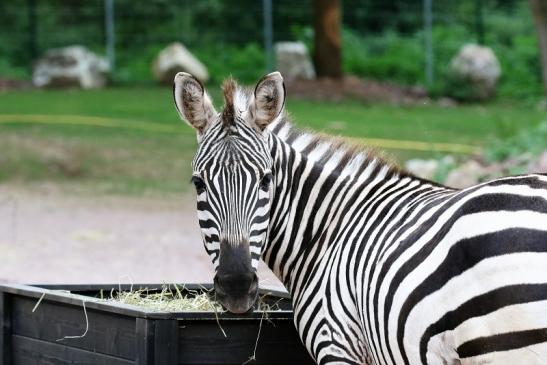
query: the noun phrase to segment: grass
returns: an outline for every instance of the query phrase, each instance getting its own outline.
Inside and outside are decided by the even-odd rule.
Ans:
[[[196,146],[195,132],[179,120],[174,108],[170,88],[116,88],[99,91],[31,91],[6,93],[0,96],[0,182],[31,183],[45,181],[52,181],[78,191],[113,194],[150,194],[179,192],[187,189],[190,175],[190,161]],[[484,105],[472,105],[448,108],[435,105],[401,106],[381,105],[366,105],[352,100],[334,104],[294,100],[289,96],[287,108],[297,125],[324,132],[352,137],[416,141],[428,143],[451,143],[484,146],[498,138],[510,137],[520,130],[539,124],[544,118],[542,112],[527,104],[515,102],[500,102]],[[410,150],[396,147],[387,151],[400,161],[414,157],[430,157],[443,153],[435,150],[426,151]],[[79,123],[88,119],[115,125],[109,127],[93,125],[65,124],[66,121]],[[34,119],[23,115],[37,115],[48,123],[28,123]],[[212,90],[218,105],[218,92]]]

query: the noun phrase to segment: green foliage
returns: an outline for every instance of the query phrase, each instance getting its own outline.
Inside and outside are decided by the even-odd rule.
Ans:
[[[264,72],[264,54],[262,46],[262,6],[259,0],[222,0],[178,1],[160,0],[141,1],[115,0],[115,16],[117,68],[112,80],[119,83],[152,82],[151,63],[157,52],[171,42],[182,41],[209,69],[214,83],[231,74],[247,82],[253,81]],[[346,0],[342,2],[343,12],[343,68],[346,73],[407,85],[424,84],[424,45],[422,0]],[[481,0],[484,22],[485,44],[493,49],[501,63],[502,73],[498,91],[501,97],[532,98],[541,93],[541,77],[536,36],[527,1],[515,0]],[[42,0],[36,2],[37,28],[35,43],[41,55],[46,49],[74,44],[82,44],[104,55],[104,3],[100,1],[72,0]],[[469,92],[463,85],[455,84],[448,73],[450,61],[463,44],[477,41],[476,20],[477,0],[434,0],[433,5],[433,38],[435,83],[428,88],[432,95],[450,94],[465,100]],[[15,78],[29,78],[32,62],[32,38],[29,21],[30,2],[26,0],[0,1],[0,75]],[[301,39],[312,49],[313,43],[312,21],[313,3],[309,0],[296,2],[288,0],[276,0],[273,9],[274,41]]]
[[[357,75],[369,78],[392,81],[407,84],[414,84],[420,81],[423,73],[423,68],[421,60],[423,56],[422,44],[418,42],[416,38],[404,38],[393,32],[388,32],[381,35],[366,37],[361,37],[347,28],[343,30],[343,68],[345,73]]]
[[[154,59],[162,48],[161,46],[150,46],[138,51],[131,50],[118,55],[117,62],[116,71],[113,75],[112,80],[116,83],[128,84],[138,82],[153,82],[152,69],[152,64]]]
[[[544,151],[547,147],[547,120],[538,124],[537,126],[519,131],[516,135],[499,141],[486,148],[485,152],[485,156],[488,161],[502,161],[509,158],[521,156],[526,154],[531,155],[537,155]]]
[[[528,7],[524,1],[501,9],[488,8],[488,16],[485,17],[486,45],[492,48],[499,60],[502,70],[502,76],[499,82],[499,96],[506,97],[525,98],[541,94],[541,74],[536,37]],[[384,80],[408,85],[425,84],[424,73],[424,35],[421,29],[406,34],[392,31],[362,35],[345,27],[343,34],[343,68],[346,73],[358,75],[363,77]],[[476,42],[476,34],[471,23],[465,20],[450,22],[436,22],[433,28],[434,66],[435,82],[429,89],[433,95],[448,95],[465,100],[472,96],[473,91],[450,76],[449,69],[450,61],[464,44]],[[306,39],[302,30],[296,33],[300,39]]]
[[[243,46],[220,44],[212,44],[208,45],[204,45],[191,49],[197,58],[205,62],[210,75],[210,83],[217,85],[224,79],[231,75],[239,81],[243,83],[254,83],[264,74],[265,66],[265,56],[262,48],[253,42]],[[143,49],[139,52],[126,52],[120,56],[119,65],[114,76],[114,81],[117,83],[128,84],[136,82],[153,83],[151,67],[154,59],[162,48],[159,46],[154,46]]]
[[[9,75],[11,79],[25,79],[29,77],[29,72],[23,68],[14,66],[6,59],[0,58],[0,75]]]
[[[195,54],[202,60],[207,60],[207,65],[211,78],[212,83],[217,84],[227,77],[231,75],[239,81],[247,84],[256,82],[265,72],[265,55],[261,47],[255,43],[251,43],[244,46],[224,45],[211,45],[194,49]]]

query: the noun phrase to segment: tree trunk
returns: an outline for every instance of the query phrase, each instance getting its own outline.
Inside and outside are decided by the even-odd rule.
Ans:
[[[315,32],[314,53],[314,60],[317,77],[324,77],[341,78],[342,74],[341,61],[341,53],[340,22],[341,24],[340,0],[314,0],[314,28]]]
[[[528,0],[533,14],[538,38],[538,43],[540,55],[540,60],[542,71],[544,92],[547,97],[547,2],[544,0]]]

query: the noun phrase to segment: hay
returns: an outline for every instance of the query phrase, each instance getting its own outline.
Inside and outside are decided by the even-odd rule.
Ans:
[[[86,324],[85,331],[80,335],[66,335],[61,338],[60,338],[55,341],[62,341],[68,339],[77,339],[84,338],[88,332],[89,328],[89,320],[85,304],[87,302],[83,301],[82,300],[83,309],[85,317]]]
[[[200,290],[189,290],[174,284],[162,286],[161,291],[145,289],[113,292],[115,291],[111,291],[109,299],[104,299],[104,295],[101,290],[100,298],[105,300],[137,306],[149,310],[159,312],[226,312],[223,308],[214,298],[210,290],[203,288]],[[260,313],[281,310],[277,302],[272,305],[267,304],[264,299],[268,294],[259,297],[255,306],[254,311]],[[182,294],[184,290],[189,294]]]
[[[177,285],[174,284],[175,291],[172,291],[170,285],[164,285],[160,292],[149,292],[148,289],[141,290],[121,291],[111,295],[110,301],[137,306],[153,311],[162,312],[205,312],[209,311],[220,312],[224,311],[222,307],[211,297],[208,291],[201,292],[188,290],[188,294],[184,296]]]

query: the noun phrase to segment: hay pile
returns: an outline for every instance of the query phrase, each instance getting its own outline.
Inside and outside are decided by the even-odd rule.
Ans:
[[[171,290],[170,286],[164,285],[160,292],[150,292],[146,289],[140,290],[121,291],[112,295],[110,300],[115,302],[137,306],[150,310],[160,312],[203,312],[207,311],[220,312],[224,311],[221,305],[216,302],[210,295],[209,291],[195,291],[187,290],[188,294],[183,294],[184,288],[180,289],[177,285],[173,285],[176,291]]]

